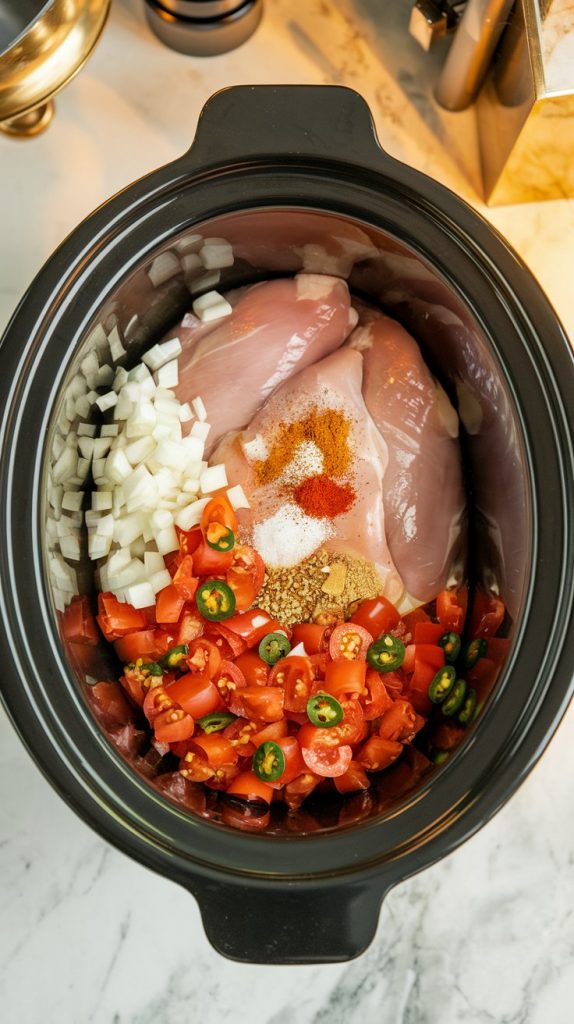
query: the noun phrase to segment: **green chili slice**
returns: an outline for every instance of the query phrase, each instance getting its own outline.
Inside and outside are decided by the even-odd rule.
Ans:
[[[454,685],[449,695],[442,705],[441,709],[443,714],[448,717],[455,715],[460,709],[464,701],[467,688],[466,680],[461,678],[456,680]]]
[[[145,672],[149,675],[156,676],[163,676],[163,670],[161,666],[158,662],[149,662],[151,663],[146,663],[141,666],[141,670]]]
[[[446,762],[450,756],[450,752],[445,750],[435,750],[431,755],[432,760],[435,765],[439,766]]]
[[[474,719],[476,710],[477,700],[476,691],[471,688],[467,690],[462,707],[457,718],[458,722],[463,725],[468,725]]]
[[[480,638],[476,638],[469,643],[465,649],[463,661],[466,668],[471,668],[477,663],[479,659],[485,656],[487,652],[487,643],[485,639]]]
[[[207,734],[222,730],[235,721],[237,716],[231,713],[225,712],[215,712],[206,715],[196,721],[198,726]]]
[[[196,593],[196,601],[198,609],[203,617],[211,621],[219,621],[231,617],[235,611],[236,601],[233,590],[225,582],[218,580],[206,580],[199,587]]]
[[[402,665],[405,654],[405,647],[400,639],[389,633],[385,633],[375,642],[370,646],[367,652],[367,660],[369,665],[374,669],[380,672],[388,672],[396,670]]]
[[[460,636],[454,632],[445,632],[440,638],[438,642],[445,652],[445,658],[448,663],[455,663],[461,651],[461,645]]]
[[[174,647],[167,651],[160,660],[159,664],[165,668],[170,669],[177,668],[184,659],[188,656],[188,647],[185,643]]]
[[[339,701],[328,693],[320,692],[309,698],[306,709],[308,717],[312,724],[319,727],[328,727],[337,725],[343,719],[343,708]]]
[[[266,635],[261,641],[258,648],[260,657],[268,664],[272,666],[279,660],[287,655],[291,649],[291,645],[288,639],[284,634],[277,632],[273,632]]]
[[[443,668],[439,669],[433,678],[429,686],[428,695],[431,701],[436,704],[440,703],[448,697],[455,683],[456,674],[453,665],[448,665]]]
[[[253,771],[258,778],[265,782],[274,782],[282,775],[285,769],[285,756],[280,746],[276,743],[272,741],[267,741],[259,745],[254,754],[252,765]]]
[[[235,537],[233,531],[224,525],[216,522],[213,522],[208,525],[205,536],[208,546],[217,551],[222,552],[229,552],[235,547]]]

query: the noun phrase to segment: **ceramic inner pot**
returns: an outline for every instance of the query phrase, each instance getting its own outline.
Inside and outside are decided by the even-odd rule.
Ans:
[[[187,155],[138,182],[100,208],[67,239],[36,278],[7,329],[0,351],[3,420],[0,477],[2,517],[1,580],[4,701],[20,735],[48,779],[80,816],[120,849],[187,888],[198,900],[208,938],[222,954],[241,960],[270,963],[345,960],[362,952],[374,935],[382,899],[392,886],[451,851],[490,818],[525,777],[552,736],[571,695],[573,570],[574,376],[572,351],[554,312],[533,278],[505,242],[471,209],[443,187],[385,155],[377,143],[369,109],[356,93],[337,87],[231,88],[211,98],[201,116],[195,140]],[[237,829],[219,806],[196,797],[178,803],[141,750],[106,730],[91,712],[90,687],[96,679],[117,678],[119,666],[107,645],[85,646],[64,642],[62,628],[70,591],[54,571],[57,531],[49,486],[61,441],[76,425],[69,406],[75,379],[90,352],[129,367],[189,309],[190,294],[182,257],[190,234],[228,238],[237,258],[222,274],[219,290],[309,268],[344,276],[353,293],[386,310],[417,338],[431,367],[459,408],[469,510],[469,581],[498,589],[508,608],[508,653],[495,687],[482,694],[482,710],[453,756],[440,768],[412,749],[365,794],[313,801],[291,816],[277,811],[264,834]],[[93,566],[86,557],[74,565],[74,589],[95,601]],[[146,271],[166,251],[175,256],[175,271],[155,288]],[[272,934],[260,922],[273,921]]]

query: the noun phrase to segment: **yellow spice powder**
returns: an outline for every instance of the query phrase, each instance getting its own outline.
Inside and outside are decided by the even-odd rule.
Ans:
[[[259,484],[267,484],[276,479],[290,462],[299,446],[306,442],[312,442],[322,451],[324,459],[324,473],[335,478],[343,476],[349,468],[352,453],[349,444],[350,423],[341,410],[331,409],[320,410],[314,407],[303,419],[280,424],[271,450],[267,458],[256,463],[255,472]]]

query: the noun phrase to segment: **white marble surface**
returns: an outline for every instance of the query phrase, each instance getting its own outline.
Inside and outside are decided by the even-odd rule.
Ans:
[[[98,838],[71,813],[38,772],[4,716],[0,714],[0,1020],[10,1024],[318,1024],[571,1024],[574,999],[574,821],[571,796],[574,767],[574,713],[571,709],[541,762],[514,798],[485,829],[446,860],[398,887],[383,906],[377,938],[368,953],[350,964],[302,968],[242,966],[223,960],[207,945],[194,901],[184,891],[127,859]],[[236,53],[204,62],[169,53],[148,33],[139,0],[114,0],[110,23],[93,59],[58,101],[57,119],[45,136],[29,143],[0,140],[0,328],[44,259],[80,218],[129,181],[182,152],[189,144],[201,105],[215,89],[235,83],[296,82],[340,82],[361,90],[371,103],[383,145],[394,155],[437,177],[479,208],[478,200],[424,121],[425,101],[415,77],[403,75],[401,87],[389,74],[376,28],[380,0],[269,1],[259,33]],[[481,211],[508,237],[542,283],[570,333],[574,337],[572,273],[574,201]]]

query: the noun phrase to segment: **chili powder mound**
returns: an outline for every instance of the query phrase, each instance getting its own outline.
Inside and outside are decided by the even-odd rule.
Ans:
[[[295,500],[305,513],[311,517],[320,518],[333,518],[346,512],[351,508],[356,499],[356,493],[350,484],[339,484],[324,474],[307,478],[295,489],[294,494]]]

